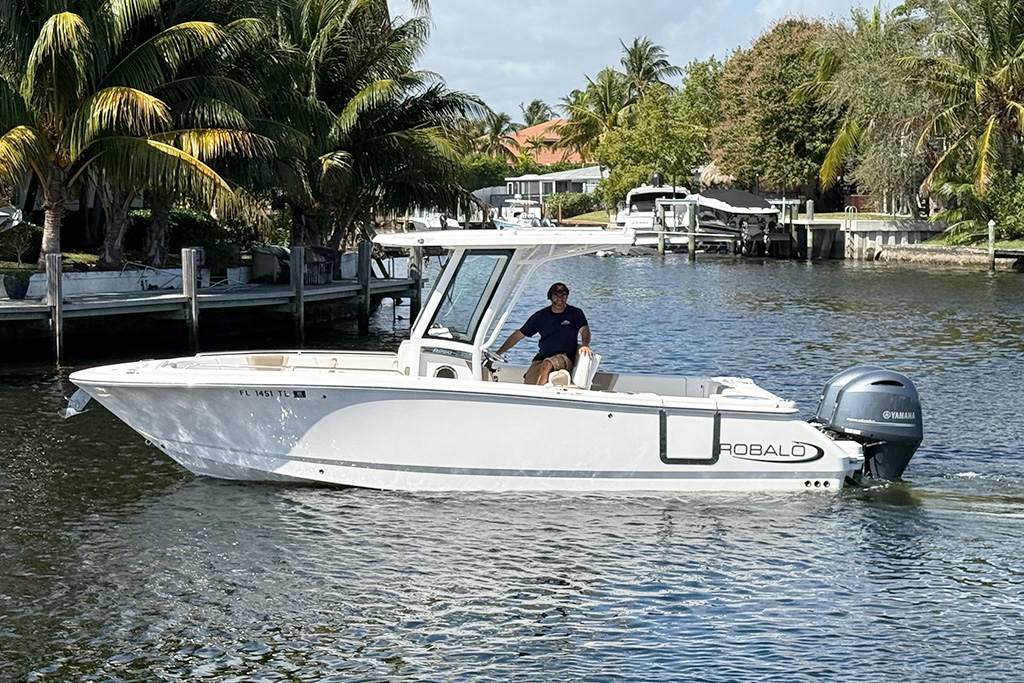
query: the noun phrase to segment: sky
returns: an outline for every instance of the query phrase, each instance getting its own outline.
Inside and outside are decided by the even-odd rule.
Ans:
[[[543,0],[429,0],[433,27],[428,48],[419,68],[440,73],[450,88],[477,94],[495,111],[504,111],[521,121],[520,104],[539,98],[551,105],[606,66],[619,66],[622,49],[619,40],[630,43],[635,36],[646,36],[665,49],[671,62],[681,66],[694,59],[705,59],[713,54],[722,60],[738,47],[745,47],[779,19],[795,16],[847,19],[853,0]],[[392,0],[392,13],[409,15],[407,0]],[[856,4],[871,6],[875,3],[859,0]]]

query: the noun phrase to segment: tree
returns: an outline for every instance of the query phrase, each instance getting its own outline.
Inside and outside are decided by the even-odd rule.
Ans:
[[[703,145],[706,129],[692,122],[690,113],[686,108],[686,98],[680,93],[663,89],[651,91],[635,108],[630,125],[615,128],[604,137],[598,149],[600,162],[610,169],[608,178],[601,181],[598,191],[605,205],[612,206],[625,197],[629,190],[649,179],[654,172],[660,172],[674,185],[684,187],[688,185],[692,176],[692,168],[703,158]]]
[[[477,149],[483,153],[488,154],[496,158],[514,159],[519,150],[520,145],[513,136],[520,128],[507,113],[488,111],[483,118],[484,126],[484,133],[478,140]]]
[[[0,175],[12,186],[29,170],[39,178],[45,216],[40,268],[44,266],[46,254],[60,251],[60,228],[70,187],[88,173],[104,185],[121,207],[130,188],[160,185],[176,189],[224,212],[235,198],[230,186],[199,157],[231,150],[254,154],[264,141],[226,129],[176,129],[170,106],[153,93],[179,77],[180,67],[225,44],[226,30],[211,22],[189,21],[152,29],[163,8],[158,0],[112,0],[80,3],[80,13],[65,11],[50,15],[40,4],[25,1],[5,3],[0,18],[0,70]],[[104,265],[115,266],[119,260],[117,233],[123,226],[114,225],[114,239],[104,251]]]
[[[813,99],[794,100],[790,95],[797,87],[811,80],[815,66],[810,54],[811,46],[823,37],[826,28],[822,23],[791,19],[779,23],[773,29],[756,40],[749,49],[739,50],[730,57],[723,69],[720,93],[723,121],[713,133],[714,157],[720,169],[751,188],[766,185],[780,190],[797,186],[816,187],[819,170],[835,131],[837,115]]]
[[[636,37],[629,46],[620,40],[623,51],[621,63],[625,70],[625,74],[631,98],[636,99],[646,94],[651,85],[665,85],[665,79],[678,76],[684,73],[682,69],[671,64],[663,47],[653,43],[646,37]]]
[[[719,94],[723,65],[721,61],[712,56],[705,60],[693,60],[683,68],[683,81],[681,89],[680,105],[693,125],[704,128],[706,132],[703,143],[704,152],[698,163],[706,163],[711,160],[712,146],[711,131],[721,123],[723,118]]]
[[[965,0],[942,3],[935,34],[932,39],[935,54],[913,55],[906,60],[922,84],[933,93],[940,104],[935,113],[926,121],[919,139],[919,148],[935,141],[945,148],[929,175],[929,179],[959,166],[967,166],[979,193],[983,195],[999,170],[1020,171],[1024,165],[1024,72],[1021,55],[1024,51],[1024,0]]]
[[[811,53],[817,65],[813,80],[798,90],[797,97],[814,99],[826,105],[840,118],[838,130],[823,161],[819,175],[823,187],[828,188],[844,176],[855,183],[860,191],[871,194],[881,203],[899,198],[906,208],[916,209],[918,189],[936,158],[930,147],[919,148],[914,126],[936,110],[936,101],[920,84],[910,79],[906,67],[906,57],[921,53],[922,41],[929,29],[927,20],[900,10],[886,14],[877,6],[871,13],[857,7],[852,10],[850,24],[831,25]]]
[[[611,68],[600,71],[595,79],[588,78],[588,85],[584,91],[576,90],[561,100],[561,106],[568,119],[559,129],[563,144],[569,149],[575,150],[585,159],[593,159],[603,136],[627,119],[632,103],[629,93],[629,85],[625,75]]]
[[[520,105],[522,115],[526,127],[530,127],[550,120],[554,118],[554,114],[550,107],[541,100],[535,99],[528,105],[524,107],[522,103]]]
[[[278,109],[286,120],[290,111],[309,128],[309,152],[295,159],[295,178],[282,198],[293,210],[293,239],[318,237],[335,249],[368,225],[374,212],[400,212],[419,206],[453,207],[467,196],[460,184],[464,173],[460,153],[452,134],[468,118],[483,115],[483,104],[465,94],[448,90],[434,74],[416,71],[413,65],[424,49],[429,24],[425,17],[392,20],[385,0],[351,0],[338,4],[312,0],[292,0],[290,11],[281,16],[281,40],[302,66],[299,74],[301,101],[284,102]]]

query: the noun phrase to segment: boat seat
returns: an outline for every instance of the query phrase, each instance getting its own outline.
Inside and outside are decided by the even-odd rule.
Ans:
[[[572,379],[572,383],[576,386],[583,389],[590,389],[599,364],[602,357],[595,353],[590,356],[580,355],[574,368]]]
[[[569,372],[566,370],[562,369],[554,371],[549,375],[548,384],[550,386],[566,387],[570,385],[572,379]]]

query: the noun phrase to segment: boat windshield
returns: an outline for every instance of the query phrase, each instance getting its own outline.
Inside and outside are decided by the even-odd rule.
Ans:
[[[676,191],[666,190],[666,191],[647,193],[635,195],[630,200],[630,209],[631,213],[646,212],[654,212],[657,199],[669,199],[673,198],[682,199],[686,197],[686,193],[682,191]],[[673,207],[666,207],[669,212],[673,212]]]
[[[487,250],[467,253],[458,266],[426,333],[430,337],[449,339],[466,342],[473,341],[484,312],[512,256],[512,250]]]

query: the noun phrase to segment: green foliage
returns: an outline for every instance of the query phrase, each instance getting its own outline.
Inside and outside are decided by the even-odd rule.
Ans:
[[[944,172],[969,172],[981,195],[1001,170],[1015,172],[1024,170],[1024,73],[1020,57],[1024,51],[1024,0],[960,0],[944,2],[931,13],[937,27],[931,39],[932,50],[907,58],[916,77],[926,84],[940,104],[929,115],[919,139],[919,147],[931,143],[942,150],[929,178]]]
[[[527,105],[520,104],[520,109],[523,116],[524,123],[527,128],[550,120],[554,118],[554,114],[549,105],[539,99],[535,99]]]
[[[21,222],[16,226],[7,230],[0,232],[0,260],[7,261],[13,261],[19,264],[37,261],[41,247],[43,231],[42,227],[26,222]]]
[[[816,68],[814,79],[799,89],[797,96],[816,98],[841,117],[840,127],[823,162],[819,177],[824,187],[829,187],[843,177],[856,183],[859,192],[869,194],[882,206],[883,198],[901,198],[908,207],[916,207],[918,190],[935,160],[931,148],[918,148],[916,134],[907,134],[908,122],[922,119],[937,106],[934,98],[907,70],[908,57],[921,54],[930,21],[923,15],[907,15],[903,9],[884,14],[879,6],[870,13],[860,8],[852,9],[850,23],[829,26],[823,38],[815,46],[813,52]]]
[[[765,185],[775,188],[815,185],[820,168],[836,130],[836,115],[813,98],[794,100],[791,96],[796,88],[812,79],[815,67],[811,52],[812,45],[825,35],[825,25],[793,18],[780,23],[754,42],[749,49],[737,51],[725,64],[719,93],[723,122],[714,133],[714,156],[721,170],[750,187]]]
[[[593,80],[589,78],[585,90],[575,90],[561,100],[561,107],[569,119],[561,127],[562,145],[579,153],[584,159],[594,159],[602,137],[625,121],[629,114],[633,100],[630,94],[630,84],[625,74],[610,68],[604,68]]]
[[[996,237],[1000,240],[1011,240],[1024,236],[1024,173],[1014,174],[1007,171],[999,171],[992,178],[985,193],[979,193],[974,178],[966,174],[959,177],[944,177],[933,184],[933,193],[947,203],[947,208],[935,215],[934,219],[947,222],[948,226],[943,235],[945,242],[951,244],[969,244],[987,239],[987,222],[994,219],[996,226]]]
[[[622,55],[620,62],[623,66],[631,97],[636,100],[644,97],[650,89],[665,85],[665,79],[681,75],[683,70],[671,64],[663,47],[653,43],[648,37],[636,37],[629,46],[620,40]]]
[[[251,251],[253,247],[267,243],[266,236],[254,226],[238,220],[229,220],[223,221],[213,218],[209,213],[186,207],[175,207],[170,212],[170,223],[167,234],[169,254],[180,254],[181,249],[188,247],[203,247],[205,254],[205,262],[207,266],[215,268],[233,267],[240,265],[240,255]],[[151,220],[152,212],[147,209],[132,210],[129,214],[134,223],[140,227]]]
[[[692,176],[691,169],[703,158],[706,129],[691,122],[683,94],[661,89],[650,93],[634,108],[631,123],[612,130],[604,137],[598,150],[600,162],[609,167],[609,177],[600,182],[598,192],[606,206],[613,206],[625,197],[629,190],[649,179],[654,172],[661,172],[667,181],[682,186],[688,185]]]
[[[558,217],[560,209],[562,218],[570,218],[593,211],[601,205],[599,198],[594,194],[586,193],[566,192],[546,196],[544,200],[545,210],[545,215]]]
[[[511,176],[510,167],[506,161],[502,159],[474,153],[463,158],[464,175],[463,186],[466,190],[472,191],[481,188],[505,185],[505,178]]]
[[[683,85],[681,89],[680,105],[692,124],[702,127],[706,130],[702,140],[703,152],[698,163],[705,164],[711,161],[713,145],[711,132],[722,123],[723,117],[719,96],[719,90],[724,65],[721,61],[712,56],[704,61],[693,60],[683,68]]]

